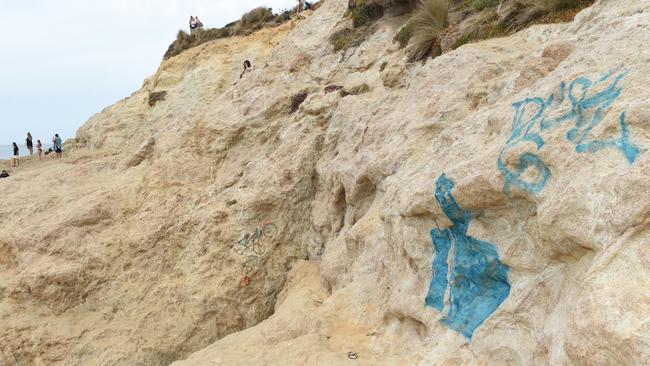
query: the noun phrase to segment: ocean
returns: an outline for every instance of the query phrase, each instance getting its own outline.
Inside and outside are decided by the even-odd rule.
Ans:
[[[13,149],[12,145],[0,145],[0,160],[3,160],[10,159],[13,154]],[[20,155],[21,156],[26,156],[28,155],[28,151],[25,145],[24,144],[20,145],[19,143]],[[47,144],[44,144],[44,146],[43,150],[46,151],[47,149],[53,147],[51,143]],[[37,151],[35,145],[34,148],[34,154],[36,155]]]

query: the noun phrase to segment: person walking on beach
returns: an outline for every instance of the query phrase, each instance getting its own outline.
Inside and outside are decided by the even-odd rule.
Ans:
[[[19,165],[19,149],[17,144],[15,143],[17,142],[13,142],[13,152],[12,163],[12,167],[18,167]]]
[[[53,139],[54,151],[56,154],[57,159],[61,159],[62,155],[62,140],[59,135],[60,134],[55,134],[55,136]]]
[[[27,134],[26,141],[26,146],[30,156],[33,156],[33,141],[31,133],[28,132]]]
[[[39,160],[42,161],[43,147],[41,142],[39,138],[37,141],[37,146],[36,144]]]

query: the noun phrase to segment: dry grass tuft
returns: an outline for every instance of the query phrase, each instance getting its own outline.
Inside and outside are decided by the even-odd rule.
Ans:
[[[244,14],[241,18],[241,23],[242,27],[248,27],[252,26],[256,24],[264,23],[268,21],[273,20],[275,16],[270,9],[263,7],[258,7]]]
[[[519,4],[524,7],[528,7],[535,8],[543,12],[548,13],[555,12],[559,12],[571,9],[578,9],[593,4],[594,0],[514,0]]]
[[[334,51],[337,52],[342,50],[346,50],[350,48],[359,46],[367,39],[371,32],[371,29],[368,27],[363,27],[358,29],[348,28],[344,28],[340,30],[335,32],[331,35],[329,39],[330,43],[334,46]]]
[[[420,0],[417,5],[416,13],[412,19],[413,29],[413,33],[411,39],[412,43],[409,49],[409,61],[415,61],[423,60],[430,56],[440,54],[439,34],[449,26],[449,0]]]
[[[526,27],[536,23],[554,23],[571,21],[579,11],[593,4],[596,0],[506,0],[496,2],[502,6],[497,15],[497,6],[483,8],[479,17],[473,17],[470,24],[465,24],[463,33],[458,36],[453,45],[454,49],[467,43],[492,38],[507,36]],[[474,6],[489,5],[491,0],[473,0]]]

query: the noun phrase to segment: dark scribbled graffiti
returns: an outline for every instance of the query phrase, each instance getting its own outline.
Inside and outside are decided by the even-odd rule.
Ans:
[[[278,233],[278,229],[276,225],[272,223],[264,224],[261,228],[257,228],[251,233],[244,233],[241,239],[231,246],[237,253],[245,259],[242,265],[242,267],[250,270],[258,264],[261,257],[267,253],[270,248],[270,245]]]

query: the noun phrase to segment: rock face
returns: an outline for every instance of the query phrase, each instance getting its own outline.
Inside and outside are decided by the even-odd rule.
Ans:
[[[245,37],[210,42],[165,61],[140,91],[91,118],[78,132],[75,151],[62,162],[31,163],[0,183],[0,364],[39,365],[334,365],[632,365],[650,364],[650,108],[647,86],[650,82],[650,1],[600,0],[569,24],[535,26],[510,37],[469,44],[426,63],[408,64],[392,38],[405,19],[386,16],[374,25],[372,36],[358,47],[335,53],[328,41],[330,33],[346,26],[347,0],[329,0],[306,19]],[[364,93],[345,95],[324,90],[333,85],[348,91],[365,84]],[[167,96],[150,107],[148,97],[163,90]],[[242,61],[253,62],[253,70],[240,77]],[[299,93],[302,99],[292,114],[292,102]]]

